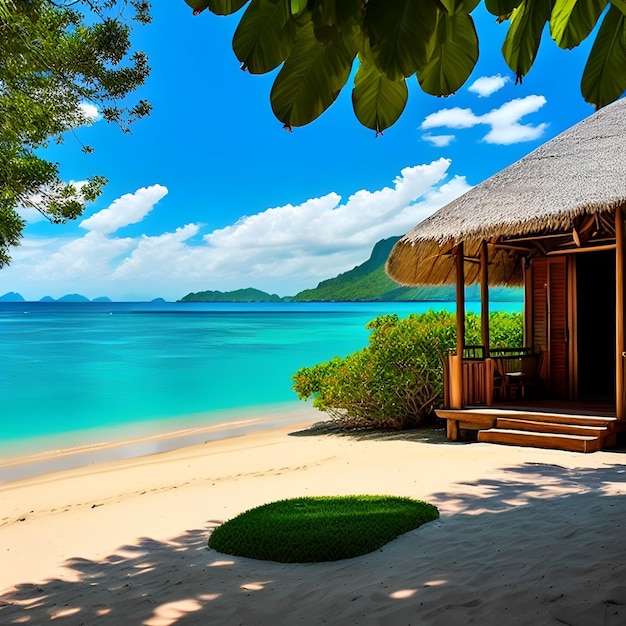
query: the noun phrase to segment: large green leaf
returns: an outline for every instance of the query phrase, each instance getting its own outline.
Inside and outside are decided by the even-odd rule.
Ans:
[[[626,0],[610,0],[611,4],[612,4],[616,7],[625,15],[626,15]]]
[[[520,4],[522,0],[485,0],[485,5],[488,11],[493,15],[497,17],[504,18],[510,15],[515,8]]]
[[[428,63],[418,74],[418,80],[422,89],[431,95],[442,96],[449,95],[455,92],[463,85],[470,75],[478,59],[478,39],[472,18],[464,13],[455,13],[451,15],[440,13],[438,20],[434,48]]]
[[[432,37],[437,25],[437,17],[440,11],[436,0],[375,0],[371,0],[367,4],[364,25],[373,56],[379,68],[391,81],[412,75],[426,64],[432,49]]]
[[[570,49],[580,44],[589,34],[596,24],[601,14],[608,4],[608,0],[555,0],[554,8],[550,20],[551,36],[561,48]]]
[[[520,81],[529,71],[536,57],[543,30],[550,17],[555,0],[524,0],[513,12],[510,19],[510,27],[502,47],[502,51],[506,62],[516,76],[516,82]]]
[[[308,5],[318,40],[324,41],[318,34],[329,30],[332,34],[330,38],[335,36],[338,29],[340,30],[354,26],[360,26],[363,21],[364,12],[362,0],[309,0]]]
[[[210,0],[185,0],[186,4],[193,9],[193,15],[197,15],[209,7]]]
[[[315,119],[332,104],[347,81],[357,50],[355,39],[350,29],[340,32],[334,42],[324,45],[315,38],[312,22],[310,22],[298,30],[296,41],[283,67],[276,78],[270,96],[272,108],[277,118],[288,128],[307,124]]]
[[[377,134],[394,124],[403,112],[408,98],[408,91],[404,77],[397,81],[391,81],[378,69],[374,63],[362,59],[356,74],[352,96],[353,106],[356,117],[365,127],[375,130]]]
[[[448,14],[451,14],[460,12],[468,14],[472,12],[476,7],[479,1],[480,0],[438,0],[445,9]]]
[[[242,16],[233,38],[233,48],[237,57],[242,63],[244,69],[248,69],[253,74],[259,74],[268,72],[275,68],[283,62],[289,53],[293,42],[288,25],[291,17],[290,4],[284,0],[253,0]]]
[[[360,29],[363,21],[363,15],[362,0],[309,0],[308,5],[310,12],[310,18],[313,23],[315,36],[322,43],[330,43],[337,37],[339,32],[346,29],[350,29],[355,27]]]
[[[208,7],[211,12],[218,15],[229,15],[236,12],[244,6],[249,0],[208,0]]]
[[[626,89],[626,50],[624,43],[626,17],[616,6],[611,6],[604,19],[592,48],[584,70],[581,85],[581,89],[584,99],[599,108],[614,101],[622,95]]]
[[[307,5],[307,0],[290,0],[290,10],[293,15],[297,15],[306,9]]]

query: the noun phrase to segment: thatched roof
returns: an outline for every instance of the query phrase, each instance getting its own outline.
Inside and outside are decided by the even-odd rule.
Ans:
[[[519,236],[552,233],[572,233],[586,216],[611,212],[626,202],[626,98],[602,109],[477,186],[436,212],[399,240],[390,254],[386,268],[390,278],[403,285],[454,283],[454,261],[449,252],[459,242],[464,241],[466,256],[477,256],[481,241],[498,242]],[[490,284],[513,284],[521,282],[520,255],[490,245]],[[479,273],[478,263],[466,264],[466,283],[477,282]]]

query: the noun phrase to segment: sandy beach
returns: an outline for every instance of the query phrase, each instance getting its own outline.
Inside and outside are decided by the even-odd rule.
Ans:
[[[626,624],[626,471],[624,450],[583,454],[484,444],[448,443],[440,430],[372,436],[320,434],[307,423],[280,426],[141,457],[108,461],[0,484],[0,624],[134,624],[150,626],[205,624],[243,625],[342,624],[410,625],[415,624],[565,624],[585,626]],[[425,500],[438,506],[442,518],[401,537],[373,553],[349,560],[319,564],[289,565],[231,557],[207,548],[207,539],[213,527],[250,507],[290,496],[360,493],[401,495]]]

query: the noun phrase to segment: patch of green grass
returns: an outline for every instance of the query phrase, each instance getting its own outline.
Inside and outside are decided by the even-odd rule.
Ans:
[[[208,546],[220,552],[237,556],[288,563],[322,562],[350,558],[371,552],[403,534],[439,517],[437,507],[424,502],[403,497],[360,495],[354,496],[312,497],[283,500],[251,509],[226,522],[214,530],[209,539]]]

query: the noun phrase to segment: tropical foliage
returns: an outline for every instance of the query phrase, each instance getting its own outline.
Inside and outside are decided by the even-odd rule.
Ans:
[[[326,362],[298,370],[293,376],[293,388],[302,400],[313,398],[313,405],[343,426],[350,428],[386,428],[401,429],[419,426],[432,421],[434,408],[440,406],[443,395],[443,372],[442,357],[456,345],[456,326],[455,315],[444,311],[436,312],[432,311],[400,319],[396,314],[379,316],[366,325],[371,332],[368,346],[344,358],[336,357]],[[522,313],[493,312],[490,316],[491,347],[517,347],[523,345]],[[468,344],[481,344],[480,316],[470,313],[466,317],[466,342]]]
[[[362,124],[378,133],[395,123],[404,110],[408,98],[407,79],[415,75],[422,91],[437,96],[446,96],[458,90],[469,77],[478,59],[479,40],[471,14],[480,0],[275,0],[185,0],[197,14],[207,9],[218,15],[232,14],[248,4],[239,22],[233,41],[233,48],[244,69],[254,74],[268,73],[280,66],[269,97],[275,115],[288,128],[305,125],[314,120],[333,103],[348,80],[354,63],[358,59],[352,95],[354,113]],[[582,77],[581,88],[583,97],[598,108],[616,100],[626,89],[626,0],[485,0],[485,6],[499,23],[508,22],[509,26],[502,49],[504,59],[520,82],[534,64],[546,23],[554,40],[562,49],[572,49],[588,37],[597,23],[601,22]]]
[[[360,495],[354,496],[305,497],[278,501],[257,507],[244,512],[216,528],[211,535],[208,542],[209,547],[226,554],[286,563],[303,563],[331,561],[354,557],[374,551],[399,536],[439,517],[439,513],[436,507],[425,502],[404,497]]]
[[[127,132],[131,122],[149,113],[150,105],[142,100],[127,105],[124,98],[143,83],[149,72],[146,55],[138,51],[130,54],[131,18],[143,23],[149,22],[149,2],[140,0],[1,0],[0,10],[0,268],[10,261],[9,248],[18,245],[25,224],[16,210],[22,207],[36,208],[51,222],[63,222],[81,215],[86,201],[96,198],[106,180],[96,175],[76,186],[60,180],[58,164],[45,160],[37,150],[63,140],[64,134],[92,121],[85,111],[89,108]],[[81,146],[85,153],[92,151],[90,146]],[[132,9],[132,17],[126,17],[125,11]]]

